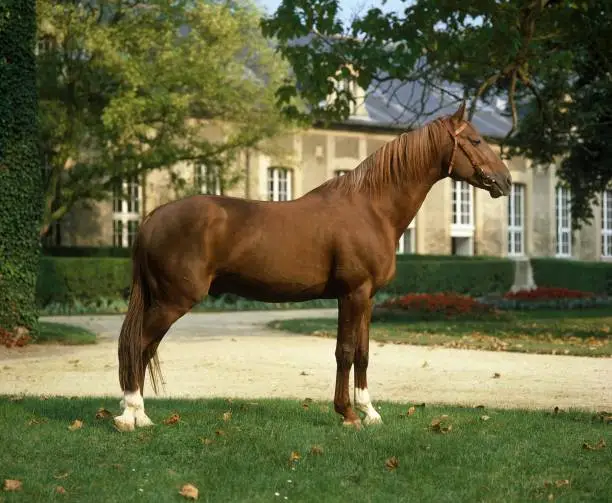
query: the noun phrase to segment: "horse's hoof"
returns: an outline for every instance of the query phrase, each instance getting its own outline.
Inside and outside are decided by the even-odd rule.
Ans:
[[[363,421],[363,422],[366,426],[383,424],[383,422],[381,416],[377,414],[378,415],[374,415],[366,416]]]
[[[135,421],[136,427],[149,427],[154,426],[154,424],[150,418],[145,414],[140,415],[136,415],[136,417]]]
[[[114,419],[115,426],[119,431],[124,432],[135,431],[135,422],[133,418],[126,419],[122,416],[116,416]]]

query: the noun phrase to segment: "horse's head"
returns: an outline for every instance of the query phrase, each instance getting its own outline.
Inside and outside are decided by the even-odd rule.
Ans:
[[[489,191],[493,198],[509,194],[512,180],[510,171],[502,160],[491,148],[472,124],[465,119],[465,100],[456,112],[451,116],[441,120],[443,125],[448,131],[451,141],[451,147],[444,156],[444,167],[453,179],[466,181],[474,186]]]

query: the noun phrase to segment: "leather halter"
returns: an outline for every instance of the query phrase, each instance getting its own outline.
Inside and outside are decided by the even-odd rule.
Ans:
[[[490,178],[485,175],[481,167],[481,163],[474,159],[474,157],[461,140],[458,135],[467,127],[468,123],[464,121],[454,132],[449,125],[447,121],[443,121],[444,125],[451,136],[454,143],[448,170],[448,175],[450,175],[453,170],[457,146],[459,146],[470,162],[475,171],[482,177]]]

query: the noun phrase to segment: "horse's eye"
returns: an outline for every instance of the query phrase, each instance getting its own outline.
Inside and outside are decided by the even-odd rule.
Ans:
[[[478,146],[481,142],[481,140],[479,139],[468,138],[471,144],[475,146]]]

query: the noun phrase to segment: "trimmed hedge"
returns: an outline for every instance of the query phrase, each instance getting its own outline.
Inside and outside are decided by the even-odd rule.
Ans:
[[[42,174],[38,144],[39,140],[36,70],[34,50],[36,42],[36,2],[32,0],[5,0],[0,3],[0,234],[0,332],[15,333],[24,328],[36,335],[38,314],[35,299],[36,273],[38,269],[40,252],[39,226],[42,210]]]
[[[462,258],[458,260],[445,259],[441,260],[406,260],[398,261],[395,279],[385,288],[383,292],[398,295],[409,293],[426,293],[449,292],[477,296],[498,293],[503,293],[509,290],[514,280],[514,262],[504,259],[479,259],[467,260]]]
[[[452,260],[445,257],[444,260],[419,258],[398,260],[396,279],[379,293],[385,294],[426,293],[446,291],[476,296],[493,293],[503,293],[510,288],[514,275],[514,267],[512,261],[499,259]],[[84,303],[103,299],[121,299],[125,297],[130,285],[131,275],[131,260],[126,258],[106,257],[101,258],[83,257],[47,257],[42,257],[37,289],[37,299],[40,306],[45,306],[56,303],[65,304],[77,301]],[[237,296],[225,296],[224,302],[239,301]]]
[[[600,262],[586,262],[571,260],[551,258],[535,258],[531,260],[534,276],[534,280],[538,286],[560,287],[590,292],[602,295],[612,295],[612,263]]]
[[[112,299],[124,299],[130,286],[131,276],[131,260],[121,258],[78,258],[56,257],[42,257],[37,285],[36,295],[39,306],[45,306],[52,303],[69,304],[75,301],[84,302],[96,301],[101,298]]]
[[[131,258],[131,248],[115,247],[97,247],[93,246],[89,247],[66,246],[64,247],[43,247],[43,255],[47,256],[62,257],[108,257]]]

